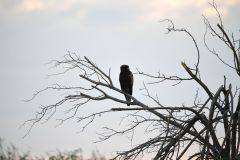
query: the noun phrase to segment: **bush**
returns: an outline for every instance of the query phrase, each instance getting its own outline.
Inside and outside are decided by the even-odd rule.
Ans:
[[[30,155],[30,152],[24,153],[21,154],[18,150],[13,144],[6,144],[2,138],[0,138],[0,160],[105,160],[107,159],[98,152],[94,152],[93,150],[91,158],[87,159],[84,159],[82,149],[77,149],[72,151],[60,152],[62,151],[57,151],[53,153],[46,153],[47,156],[34,156]]]

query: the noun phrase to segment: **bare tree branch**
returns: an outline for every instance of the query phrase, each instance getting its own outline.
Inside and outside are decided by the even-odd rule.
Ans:
[[[33,100],[40,95],[44,95],[48,92],[56,94],[61,99],[49,105],[42,105],[35,114],[35,117],[24,122],[22,126],[30,125],[25,136],[27,136],[36,124],[47,122],[62,110],[64,117],[56,118],[60,125],[71,119],[76,119],[78,123],[82,124],[82,132],[98,118],[110,113],[123,112],[126,116],[121,120],[128,125],[120,129],[115,129],[111,127],[103,126],[102,131],[98,133],[99,139],[97,142],[107,141],[116,136],[128,135],[132,145],[130,149],[123,151],[118,151],[113,159],[136,159],[148,153],[153,154],[152,159],[181,159],[185,156],[189,156],[188,159],[231,159],[236,160],[240,153],[240,90],[238,85],[234,92],[231,83],[228,85],[227,77],[223,76],[224,82],[219,87],[216,92],[208,83],[208,79],[202,80],[200,76],[200,51],[197,42],[192,34],[184,28],[178,29],[171,20],[167,19],[163,21],[169,23],[168,32],[182,32],[186,34],[193,43],[197,54],[196,61],[192,67],[184,62],[181,63],[184,70],[188,75],[187,77],[163,74],[159,72],[155,75],[148,74],[137,69],[135,75],[151,79],[150,85],[157,85],[162,82],[167,81],[173,82],[173,86],[180,84],[182,82],[196,82],[200,86],[196,93],[192,93],[195,96],[192,105],[163,105],[156,95],[151,95],[147,85],[143,84],[144,96],[154,103],[154,106],[150,104],[124,92],[115,85],[111,77],[111,68],[105,71],[94,62],[86,57],[81,57],[74,53],[69,52],[60,60],[51,61],[52,66],[61,69],[61,71],[50,76],[64,75],[69,72],[75,73],[80,82],[78,86],[55,84],[35,92],[31,98],[25,101],[28,102]],[[204,16],[204,22],[206,26],[206,30],[204,34],[204,44],[208,51],[216,56],[224,65],[234,69],[240,78],[240,39],[235,39],[234,35],[224,28],[223,22],[214,0],[210,5],[215,9],[219,23],[214,28],[209,20]],[[207,39],[209,32],[211,37],[214,37],[221,41],[226,48],[229,49],[233,58],[233,64],[225,60],[214,48],[210,49]],[[83,111],[85,107],[93,107],[88,103],[93,102],[97,103],[106,100],[110,100],[118,104],[131,104],[130,108],[107,106],[103,109],[99,108],[87,114]],[[146,135],[147,139],[143,140],[138,144],[134,144],[133,138],[136,130],[140,130]],[[126,95],[132,99],[130,103],[120,98],[119,95]],[[199,149],[194,150],[190,155],[188,152],[193,145],[198,145]],[[201,96],[199,90],[203,90],[205,99],[201,101]],[[183,94],[187,91],[182,91]],[[55,95],[50,96],[55,97]]]

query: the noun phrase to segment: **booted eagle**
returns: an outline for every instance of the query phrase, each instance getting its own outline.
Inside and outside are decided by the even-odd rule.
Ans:
[[[132,95],[133,83],[133,75],[131,71],[130,70],[128,65],[122,65],[120,68],[121,72],[120,70],[119,80],[121,88],[122,91],[127,93],[131,95]],[[129,103],[127,104],[129,107],[131,100],[131,98],[129,96],[125,95],[126,101]]]

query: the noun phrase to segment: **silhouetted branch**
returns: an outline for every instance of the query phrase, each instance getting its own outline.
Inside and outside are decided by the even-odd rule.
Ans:
[[[209,3],[214,9],[217,14],[217,16],[219,20],[219,24],[217,24],[218,29],[222,32],[219,33],[217,32],[206,17],[204,15],[204,22],[206,26],[206,30],[204,36],[204,43],[207,49],[219,59],[222,63],[231,68],[235,70],[239,77],[240,75],[240,54],[239,50],[240,46],[240,39],[235,40],[233,33],[230,35],[229,36],[224,28],[224,27],[221,16],[219,12],[216,4],[214,0],[212,3]],[[218,53],[214,48],[212,49],[211,50],[207,42],[207,31],[209,30],[212,37],[216,37],[226,45],[224,46],[227,46],[233,54],[233,61],[234,65],[231,64],[227,62],[220,56],[220,52]]]

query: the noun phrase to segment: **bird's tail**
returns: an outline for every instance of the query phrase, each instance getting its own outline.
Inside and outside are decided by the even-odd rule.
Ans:
[[[130,106],[131,100],[131,98],[127,95],[125,95],[125,96],[127,103],[128,101],[127,106]]]

